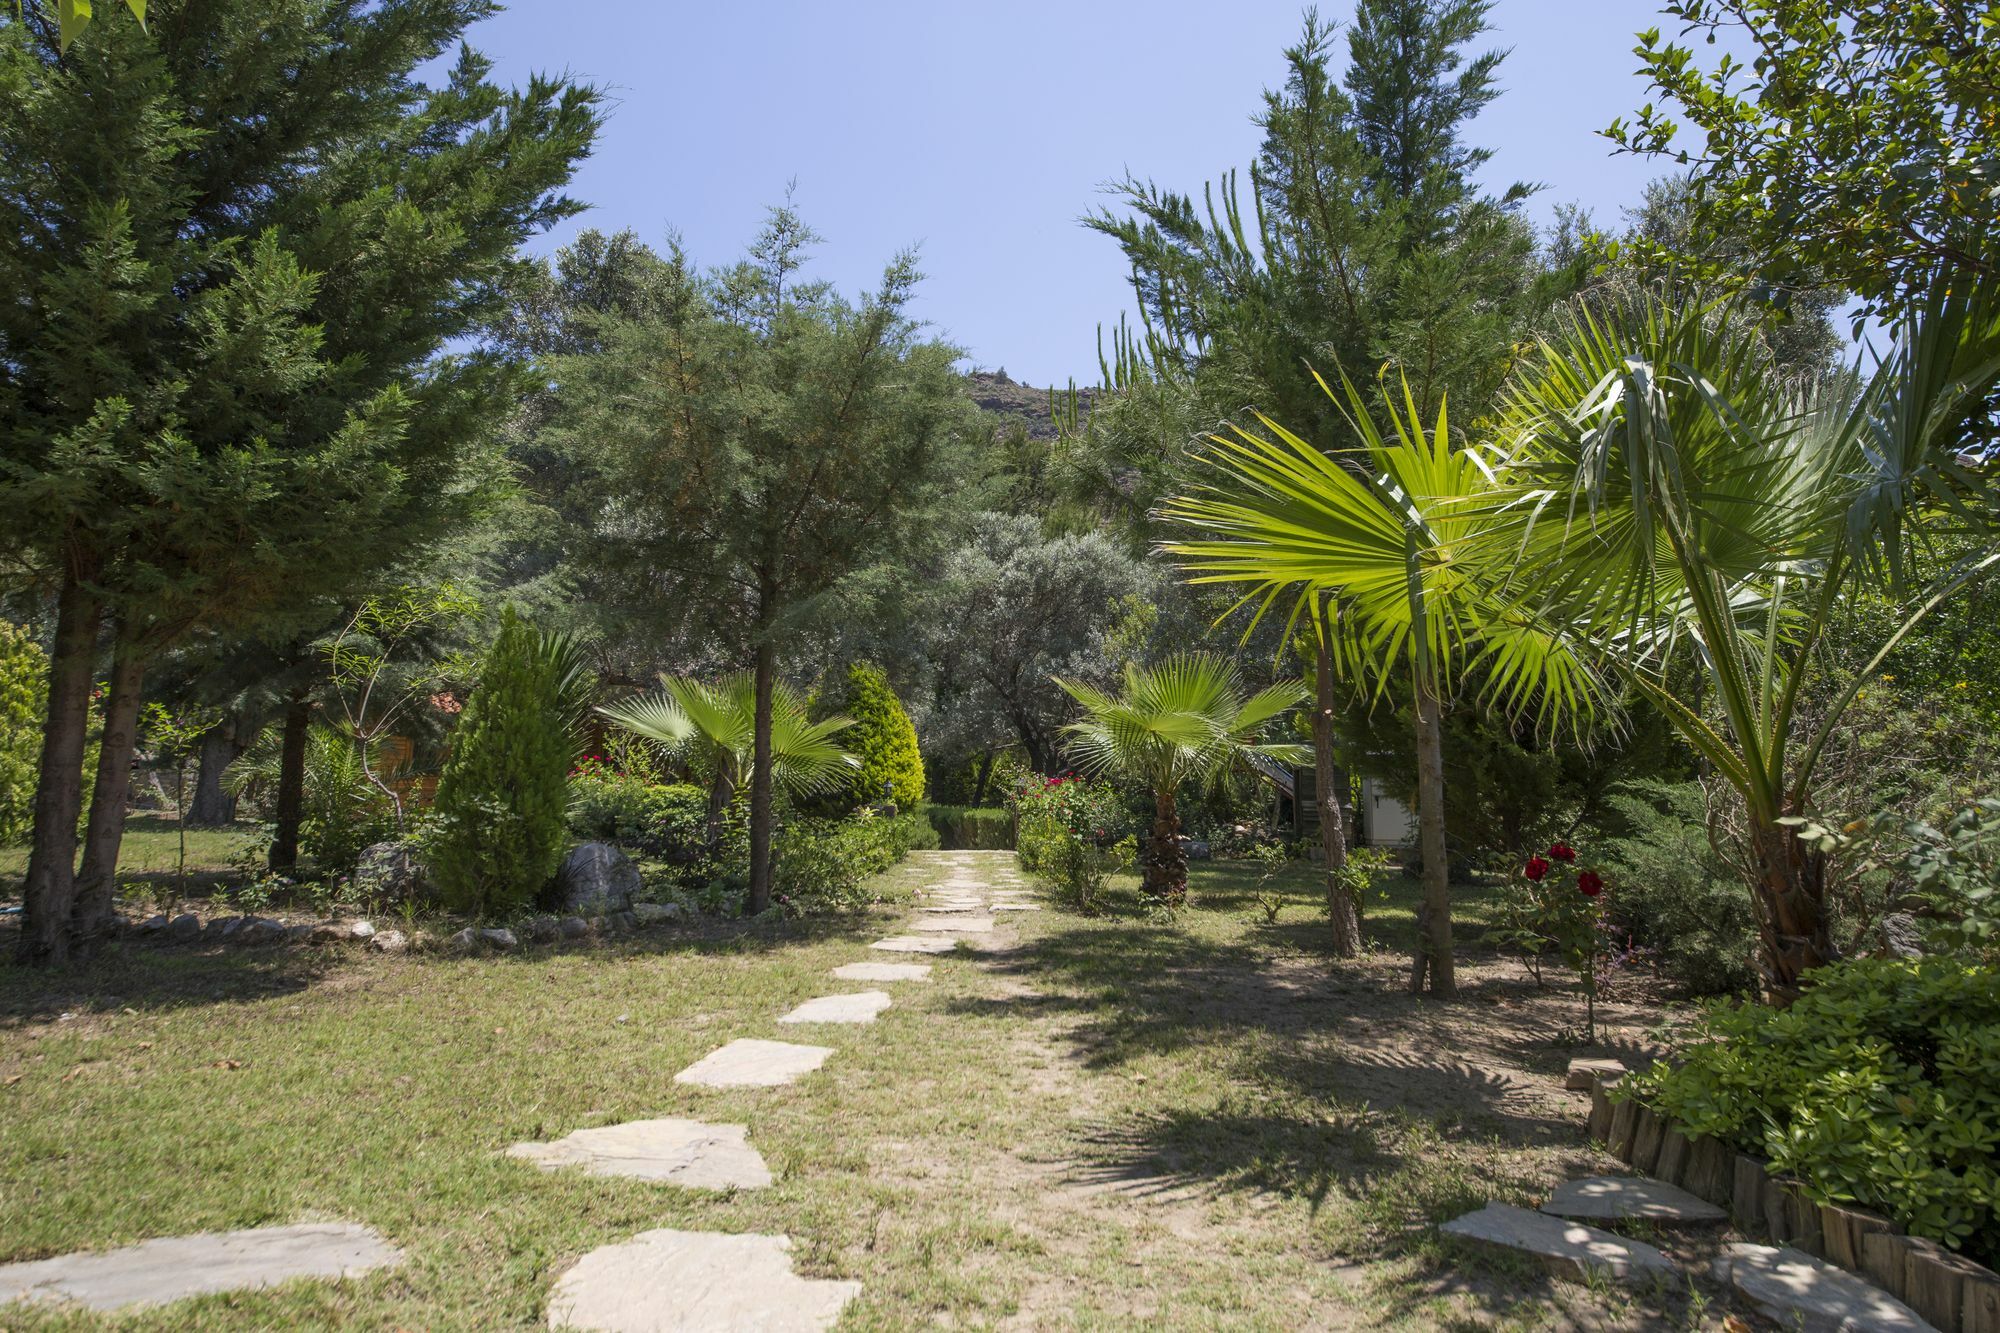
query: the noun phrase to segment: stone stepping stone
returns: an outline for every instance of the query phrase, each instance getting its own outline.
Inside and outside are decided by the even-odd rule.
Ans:
[[[893,952],[938,954],[953,952],[957,946],[956,940],[905,935],[888,938],[874,942],[869,947],[873,950]]]
[[[994,913],[1017,912],[1037,912],[1043,909],[1038,905],[1033,904],[996,902],[990,905],[989,911]]]
[[[758,1039],[738,1039],[727,1044],[675,1075],[674,1082],[715,1088],[776,1086],[791,1083],[803,1075],[817,1070],[833,1052],[832,1048],[802,1045]]]
[[[962,915],[982,905],[973,901],[973,903],[942,903],[935,905],[929,905],[920,909],[923,913],[936,914],[958,914]]]
[[[928,980],[932,971],[932,965],[858,962],[832,969],[831,975],[842,980],[879,982]]]
[[[118,1249],[0,1266],[0,1302],[74,1303],[102,1313],[143,1305],[164,1304],[199,1295],[270,1286],[300,1278],[339,1279],[401,1264],[403,1254],[371,1228],[345,1223],[291,1225],[157,1239]]]
[[[1618,1220],[1641,1219],[1660,1223],[1709,1224],[1726,1220],[1726,1211],[1678,1187],[1642,1177],[1599,1176],[1572,1181],[1561,1185],[1539,1211],[1555,1216],[1585,1220]]]
[[[548,1301],[547,1322],[551,1329],[584,1329],[610,1333],[814,1333],[833,1327],[845,1306],[861,1293],[860,1282],[802,1278],[793,1272],[788,1236],[708,1233],[658,1229],[588,1253],[557,1281]]]
[[[856,1024],[874,1023],[881,1012],[891,1006],[892,1000],[887,992],[872,990],[819,997],[805,1002],[777,1020],[784,1024],[829,1023]]]
[[[1903,1303],[1863,1279],[1795,1249],[1734,1242],[1713,1263],[1714,1276],[1783,1328],[1808,1333],[1937,1333],[1934,1327]]]
[[[1571,1061],[1566,1072],[1565,1089],[1577,1091],[1591,1091],[1597,1078],[1612,1079],[1622,1076],[1629,1071],[1623,1062],[1614,1058],[1578,1058]]]
[[[1559,1276],[1588,1283],[1597,1274],[1632,1284],[1676,1273],[1675,1265],[1660,1250],[1641,1242],[1625,1239],[1606,1231],[1505,1204],[1490,1203],[1483,1208],[1446,1224],[1440,1229],[1448,1235],[1534,1257]]]
[[[765,1188],[772,1183],[772,1176],[761,1154],[747,1142],[747,1127],[736,1124],[708,1124],[693,1120],[666,1118],[577,1130],[563,1138],[549,1143],[518,1142],[508,1150],[509,1156],[529,1161],[548,1171],[580,1165],[589,1175],[630,1177],[701,1189],[718,1190]]]
[[[920,932],[954,932],[983,933],[990,932],[994,927],[994,919],[990,916],[961,916],[957,917],[942,917],[917,921],[909,929]]]

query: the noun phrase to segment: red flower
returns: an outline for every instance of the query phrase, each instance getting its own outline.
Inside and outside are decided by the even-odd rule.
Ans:
[[[1599,873],[1593,870],[1585,870],[1578,877],[1577,886],[1579,891],[1588,897],[1595,897],[1601,894],[1605,887],[1605,882]]]
[[[1547,856],[1556,861],[1566,863],[1573,863],[1577,855],[1574,849],[1564,842],[1558,841],[1548,850]]]
[[[1530,881],[1539,881],[1545,877],[1551,867],[1549,862],[1537,854],[1530,857],[1524,869],[1524,873]]]

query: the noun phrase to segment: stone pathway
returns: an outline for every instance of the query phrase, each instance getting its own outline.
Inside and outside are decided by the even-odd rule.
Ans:
[[[101,1313],[170,1302],[205,1294],[270,1286],[300,1278],[339,1279],[401,1264],[402,1252],[370,1228],[344,1223],[316,1223],[157,1239],[119,1249],[0,1266],[0,1304],[22,1301],[78,1304]]]
[[[879,1014],[893,1004],[890,995],[884,991],[872,990],[820,997],[803,1003],[777,1020],[783,1024],[829,1023],[866,1024],[875,1022]]]
[[[832,970],[830,975],[844,980],[882,982],[895,981],[915,981],[928,980],[932,970],[931,965],[860,962],[841,966]]]
[[[706,1233],[659,1229],[589,1252],[558,1281],[550,1296],[547,1317],[549,1327],[597,1330],[607,1333],[750,1333],[814,1333],[832,1327],[846,1305],[861,1293],[860,1282],[802,1278],[793,1273],[788,1236]]]
[[[803,1075],[817,1070],[834,1052],[832,1048],[753,1039],[738,1039],[727,1044],[674,1076],[674,1082],[714,1088],[778,1086],[791,1083]]]
[[[1937,1333],[1915,1311],[1863,1279],[1796,1249],[1738,1243],[1729,1245],[1713,1264],[1715,1277],[1785,1329],[1811,1333]]]
[[[718,1190],[766,1188],[773,1178],[761,1154],[747,1142],[747,1127],[735,1124],[707,1124],[694,1120],[666,1118],[579,1130],[551,1143],[517,1143],[508,1150],[509,1155],[551,1170],[580,1165],[591,1175],[630,1177],[701,1189]]]
[[[1558,1275],[1587,1283],[1598,1275],[1629,1283],[1642,1283],[1673,1275],[1678,1270],[1669,1258],[1653,1246],[1592,1227],[1505,1204],[1493,1203],[1444,1225],[1441,1230],[1448,1235],[1532,1256]]]
[[[1564,1183],[1539,1210],[1550,1215],[1583,1220],[1644,1220],[1660,1224],[1704,1224],[1724,1222],[1727,1216],[1724,1210],[1678,1187],[1642,1177],[1599,1176]]]
[[[957,941],[950,939],[928,938],[907,935],[887,938],[873,943],[868,947],[880,951],[939,954],[953,952],[957,947]]]

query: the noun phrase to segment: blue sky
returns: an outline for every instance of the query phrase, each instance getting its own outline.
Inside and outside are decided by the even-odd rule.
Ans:
[[[1281,51],[1298,35],[1302,8],[1269,0],[1220,6],[1183,0],[963,3],[958,0],[756,0],[695,4],[649,0],[520,0],[471,35],[510,83],[536,72],[566,72],[604,87],[612,99],[610,122],[573,188],[593,209],[543,242],[552,248],[584,227],[631,228],[652,241],[675,229],[702,263],[735,259],[785,188],[824,240],[815,269],[850,291],[870,284],[895,249],[917,244],[927,276],[917,312],[967,351],[970,363],[1034,384],[1097,378],[1096,329],[1130,306],[1116,247],[1076,222],[1124,170],[1187,189],[1251,160],[1260,90],[1282,79]],[[1536,180],[1547,187],[1530,207],[1545,222],[1558,202],[1579,201],[1611,222],[1661,167],[1612,153],[1596,131],[1643,102],[1633,34],[1658,20],[1652,0],[1498,0],[1492,45],[1513,48],[1500,73],[1505,92],[1480,120],[1475,140],[1494,149],[1490,181]],[[1344,21],[1353,0],[1331,0],[1321,12]]]

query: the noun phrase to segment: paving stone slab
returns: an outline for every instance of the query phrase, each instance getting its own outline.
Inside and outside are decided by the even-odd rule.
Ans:
[[[675,1075],[674,1082],[717,1088],[774,1086],[791,1083],[803,1075],[817,1070],[833,1050],[829,1048],[755,1039],[738,1039],[727,1044]]]
[[[872,950],[894,952],[939,954],[953,952],[957,946],[956,940],[932,937],[910,936],[905,935],[887,938],[873,943],[869,946]]]
[[[1717,1280],[1735,1289],[1743,1298],[1785,1329],[1806,1333],[1937,1333],[1934,1327],[1909,1307],[1863,1279],[1797,1250],[1745,1243],[1729,1244],[1713,1264]]]
[[[994,928],[994,919],[990,916],[967,916],[929,918],[912,923],[910,929],[920,932],[947,932],[988,933]]]
[[[1675,1264],[1655,1247],[1588,1226],[1509,1205],[1493,1203],[1446,1224],[1440,1229],[1446,1234],[1532,1256],[1558,1275],[1588,1282],[1597,1273],[1627,1283],[1641,1283],[1676,1273]]]
[[[508,1150],[510,1156],[535,1163],[546,1171],[579,1165],[590,1175],[630,1177],[710,1190],[753,1189],[769,1186],[773,1178],[761,1154],[747,1142],[747,1127],[739,1124],[708,1124],[688,1119],[664,1118],[582,1129],[549,1143],[518,1142]]]
[[[989,906],[989,911],[993,913],[1020,912],[1037,912],[1043,909],[1039,905],[1020,903],[1009,903],[995,902]]]
[[[932,965],[859,962],[832,969],[831,975],[842,980],[879,982],[928,980],[932,971]]]
[[[75,1303],[102,1312],[176,1301],[197,1295],[270,1286],[300,1278],[339,1279],[402,1263],[403,1254],[373,1229],[345,1223],[313,1223],[156,1239],[123,1248],[0,1266],[0,1304],[15,1302]]]
[[[862,1292],[859,1282],[802,1278],[793,1272],[788,1236],[708,1233],[658,1229],[588,1253],[557,1282],[548,1299],[548,1327],[591,1330],[608,1333],[812,1333],[831,1328],[846,1305]]]
[[[1578,1058],[1570,1061],[1566,1074],[1565,1083],[1566,1090],[1590,1091],[1599,1076],[1608,1079],[1620,1077],[1629,1071],[1622,1061],[1612,1058]]]
[[[920,911],[929,914],[955,914],[962,915],[981,906],[979,902],[941,902],[937,904],[923,906]]]
[[[1567,1182],[1559,1187],[1539,1211],[1555,1216],[1586,1220],[1642,1219],[1662,1223],[1710,1224],[1726,1220],[1726,1211],[1678,1187],[1643,1177],[1598,1176]]]
[[[884,991],[872,990],[823,996],[805,1002],[777,1020],[785,1024],[824,1023],[863,1024],[875,1022],[879,1014],[892,1004],[891,996]]]

